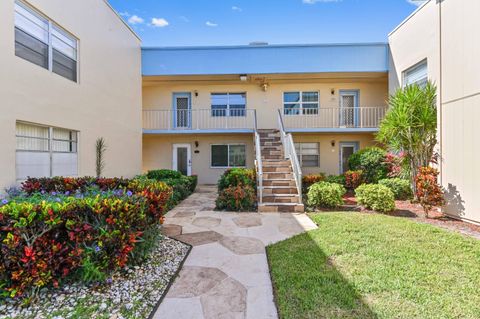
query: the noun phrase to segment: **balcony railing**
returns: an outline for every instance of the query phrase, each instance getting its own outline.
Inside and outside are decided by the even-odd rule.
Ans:
[[[143,110],[143,126],[144,130],[173,131],[186,131],[195,130],[200,131],[225,130],[230,131],[235,130],[244,131],[254,131],[255,127],[255,110],[251,109],[195,109],[191,110]]]
[[[386,107],[373,107],[337,108],[320,108],[316,109],[286,109],[281,112],[284,125],[287,131],[296,130],[323,129],[341,128],[350,129],[377,129],[381,121],[385,116],[387,109]]]

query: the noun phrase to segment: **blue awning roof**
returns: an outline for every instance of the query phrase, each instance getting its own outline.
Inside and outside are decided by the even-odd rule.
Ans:
[[[213,47],[188,47],[142,48],[142,72],[144,76],[189,75],[218,75],[241,74],[278,74],[301,73],[346,72],[387,72],[389,67],[388,58],[388,43],[374,43],[372,44],[330,44],[308,45],[260,45]]]

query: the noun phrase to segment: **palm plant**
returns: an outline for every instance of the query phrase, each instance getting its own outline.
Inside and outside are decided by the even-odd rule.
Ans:
[[[415,178],[420,167],[427,167],[431,162],[434,155],[434,149],[437,143],[437,118],[436,95],[436,86],[429,81],[424,87],[414,84],[398,90],[389,98],[389,110],[386,115],[385,119],[381,122],[379,132],[376,137],[378,141],[385,144],[394,152],[404,152],[406,161],[410,169],[409,175],[414,193],[416,193]]]
[[[105,163],[105,153],[107,149],[107,145],[104,138],[103,137],[96,139],[96,174],[97,178],[100,178],[104,170],[106,164]]]

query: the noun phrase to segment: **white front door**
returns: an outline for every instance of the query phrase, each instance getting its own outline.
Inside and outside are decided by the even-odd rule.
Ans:
[[[172,169],[180,172],[184,175],[189,176],[191,175],[191,168],[192,164],[191,159],[191,144],[173,144],[173,152]]]
[[[359,142],[340,142],[340,151],[339,166],[339,170],[340,174],[342,174],[349,170],[348,161],[349,157],[358,151],[359,146]]]

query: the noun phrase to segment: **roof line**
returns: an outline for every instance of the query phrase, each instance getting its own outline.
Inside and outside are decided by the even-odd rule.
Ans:
[[[115,9],[114,9],[108,1],[109,0],[103,0],[103,1],[114,13],[120,20],[141,43],[142,41],[142,40],[138,34],[132,29],[130,25],[128,25]]]
[[[373,42],[371,43],[334,43],[312,44],[280,44],[258,45],[245,45],[205,46],[164,46],[166,47],[158,46],[148,46],[142,47],[142,50],[204,50],[217,49],[221,50],[226,49],[240,49],[263,48],[280,48],[303,47],[332,47],[355,46],[387,46],[389,42]]]
[[[426,2],[421,5],[412,13],[406,18],[397,26],[388,34],[388,38],[389,37],[395,33],[397,31],[404,25],[412,18],[422,9],[433,0],[427,0]]]

